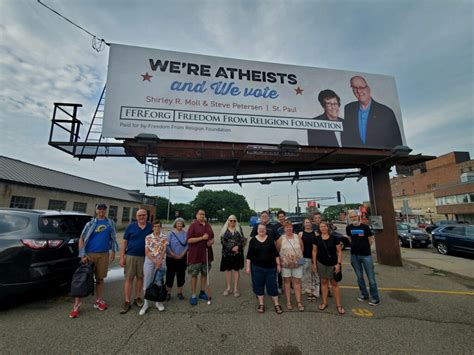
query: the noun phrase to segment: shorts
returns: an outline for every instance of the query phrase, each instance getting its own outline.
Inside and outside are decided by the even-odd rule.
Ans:
[[[102,280],[107,277],[108,268],[109,262],[109,252],[104,252],[106,253],[88,253],[87,256],[89,260],[95,264],[94,269],[95,276],[96,280]]]
[[[143,273],[145,257],[143,256],[135,256],[127,255],[125,256],[126,260],[124,270],[124,274],[126,279],[132,279],[135,277],[139,278],[143,278],[144,277],[144,273]]]
[[[283,278],[287,278],[291,277],[301,279],[303,276],[303,267],[302,265],[295,268],[283,268],[281,269],[281,273]]]
[[[211,263],[207,264],[209,265],[207,266],[206,263],[200,263],[196,264],[192,264],[188,265],[188,270],[187,268],[188,274],[189,274],[193,277],[197,277],[199,274],[199,273],[203,276],[207,276],[207,268],[208,266],[208,270],[211,270]]]

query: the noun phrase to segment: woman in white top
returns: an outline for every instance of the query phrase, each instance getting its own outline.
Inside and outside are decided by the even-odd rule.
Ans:
[[[281,272],[284,282],[285,295],[287,300],[287,309],[292,311],[293,307],[291,301],[291,297],[290,288],[292,283],[294,289],[297,306],[299,311],[304,311],[304,306],[301,301],[301,280],[303,276],[303,266],[305,262],[303,255],[304,246],[300,237],[293,233],[293,227],[291,221],[285,221],[283,225],[285,233],[278,240],[276,245],[280,255],[282,270]]]

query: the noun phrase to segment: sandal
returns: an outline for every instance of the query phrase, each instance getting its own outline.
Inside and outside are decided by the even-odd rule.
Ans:
[[[240,294],[238,290],[235,290],[233,291],[234,297],[240,297]]]
[[[308,295],[308,301],[311,302],[315,302],[316,300],[316,296],[312,294]]]
[[[231,290],[230,289],[226,289],[223,293],[223,296],[228,296],[231,292]]]
[[[265,311],[265,305],[261,304],[260,303],[257,309],[257,312],[260,313],[264,313]]]
[[[286,308],[291,311],[292,309],[293,311],[293,307],[291,303],[287,303]]]
[[[344,315],[345,313],[345,311],[343,307],[342,306],[338,306],[337,309],[337,310],[339,314],[340,315]]]
[[[319,308],[320,311],[324,311],[328,306],[327,304],[323,303],[321,303],[318,308]]]
[[[275,305],[274,308],[275,308],[275,312],[278,314],[282,314],[283,313],[283,309],[282,309],[281,305]]]
[[[301,303],[297,303],[298,310],[301,312],[303,312],[305,309],[304,305]]]

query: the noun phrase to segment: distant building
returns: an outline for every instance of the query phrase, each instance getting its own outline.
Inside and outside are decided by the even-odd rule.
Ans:
[[[155,198],[147,196],[137,190],[129,190],[64,173],[13,159],[0,155],[0,207],[5,207],[46,210],[66,210],[83,212],[94,216],[96,203],[105,202],[108,206],[108,217],[114,219],[119,227],[126,225],[135,219],[136,210],[143,208],[147,210],[151,221],[155,218]]]
[[[403,169],[403,175],[399,175],[391,179],[391,187],[395,210],[399,214],[408,215],[416,220],[420,219],[425,221],[447,219],[470,222],[474,224],[474,160],[471,160],[468,152],[452,152],[422,164],[413,169]]]

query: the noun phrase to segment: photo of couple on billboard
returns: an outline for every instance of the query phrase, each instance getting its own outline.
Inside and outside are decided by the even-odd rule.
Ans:
[[[308,145],[313,146],[321,146],[351,148],[392,148],[398,145],[402,145],[402,139],[399,126],[393,110],[386,106],[374,100],[371,94],[371,89],[366,80],[361,76],[353,76],[350,80],[350,86],[357,101],[351,102],[345,105],[344,110],[344,119],[339,116],[341,103],[340,98],[333,90],[327,89],[319,92],[318,99],[325,113],[313,118],[319,120],[327,120],[343,122],[343,132],[337,132],[318,130],[308,130]]]

